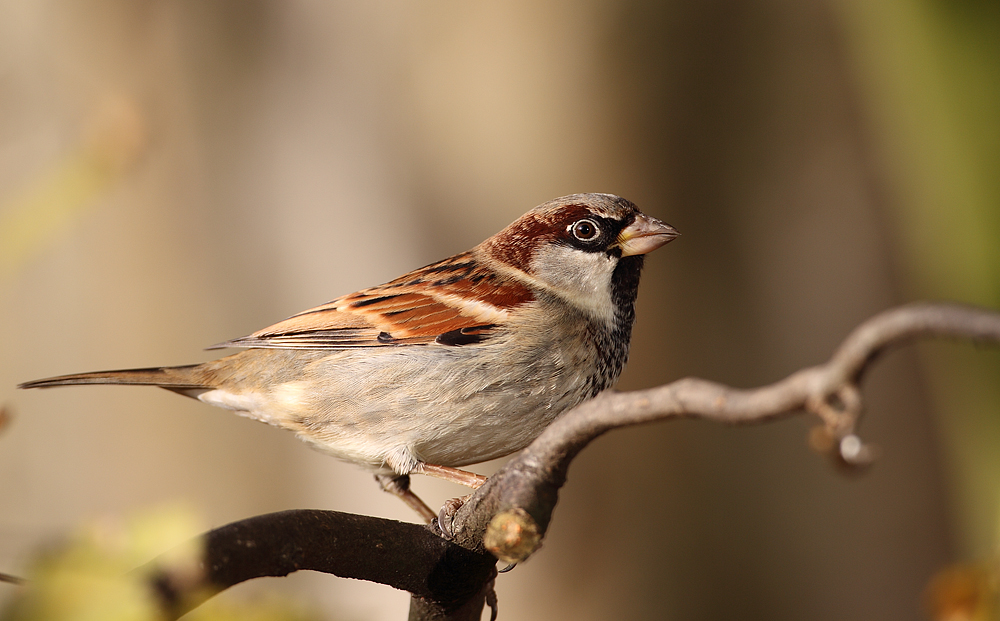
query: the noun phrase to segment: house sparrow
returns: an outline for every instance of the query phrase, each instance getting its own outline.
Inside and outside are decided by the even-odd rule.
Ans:
[[[507,455],[526,447],[556,416],[614,384],[626,363],[643,256],[677,237],[676,229],[641,213],[633,203],[610,194],[578,194],[552,200],[532,210],[473,249],[416,270],[383,285],[346,295],[248,335],[209,348],[247,348],[230,356],[197,365],[84,373],[26,382],[20,389],[83,384],[154,385],[290,431],[318,450],[371,469],[385,489],[400,496],[428,521],[435,516],[408,488],[410,473],[424,473],[478,488],[486,478],[455,468]]]

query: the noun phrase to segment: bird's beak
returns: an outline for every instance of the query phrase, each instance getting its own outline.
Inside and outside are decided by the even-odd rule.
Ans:
[[[653,251],[676,238],[680,233],[671,226],[656,219],[640,213],[632,224],[623,229],[618,237],[618,244],[622,251],[622,256],[642,255]]]

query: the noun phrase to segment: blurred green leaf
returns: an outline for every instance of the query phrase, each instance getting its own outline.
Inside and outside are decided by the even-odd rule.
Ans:
[[[149,583],[131,569],[169,550],[161,559],[172,575],[194,579],[200,576],[201,551],[195,543],[203,528],[192,512],[182,508],[168,507],[138,515],[125,521],[103,520],[83,527],[66,541],[39,554],[29,571],[27,584],[0,617],[4,621],[153,621],[162,619],[160,608]],[[316,618],[300,606],[275,597],[262,600],[233,602],[210,600],[186,616],[190,621],[306,621]]]

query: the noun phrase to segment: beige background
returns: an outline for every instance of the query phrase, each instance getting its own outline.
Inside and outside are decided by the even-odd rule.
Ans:
[[[160,390],[102,387],[18,393],[16,382],[67,372],[202,361],[204,346],[250,332],[298,311],[473,246],[536,204],[575,191],[620,193],[681,230],[684,237],[650,257],[641,289],[633,357],[620,387],[638,389],[692,374],[741,386],[758,385],[825,358],[853,325],[887,306],[927,295],[1000,306],[996,163],[997,100],[994,15],[985,2],[952,14],[928,3],[670,2],[377,2],[102,0],[6,1],[0,3],[0,396],[15,417],[0,438],[0,571],[19,572],[33,551],[88,519],[180,502],[196,508],[210,527],[271,510],[318,507],[412,520],[404,506],[380,492],[368,474],[313,452],[286,434]],[[911,619],[919,616],[921,592],[932,573],[951,561],[987,558],[996,547],[1000,355],[951,345],[891,355],[869,378],[864,436],[884,448],[882,461],[865,477],[842,477],[804,444],[811,421],[793,420],[757,428],[728,428],[687,421],[614,432],[595,442],[576,460],[542,552],[497,582],[504,619]],[[408,596],[387,588],[315,574],[240,586],[223,597],[280,589],[322,607],[330,619],[402,619]],[[419,478],[414,487],[434,505],[462,490]]]

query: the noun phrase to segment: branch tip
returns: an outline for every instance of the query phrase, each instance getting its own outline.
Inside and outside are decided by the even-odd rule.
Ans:
[[[487,550],[501,561],[509,563],[518,563],[527,559],[540,545],[542,536],[537,523],[528,512],[521,508],[515,508],[497,514],[492,519],[487,527],[483,540],[484,545]]]

